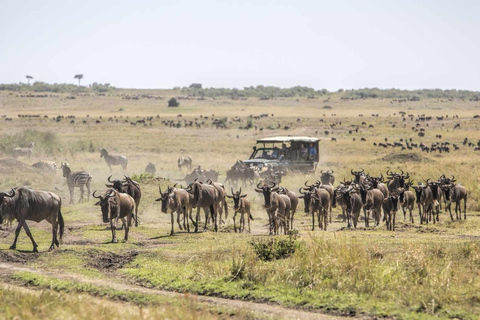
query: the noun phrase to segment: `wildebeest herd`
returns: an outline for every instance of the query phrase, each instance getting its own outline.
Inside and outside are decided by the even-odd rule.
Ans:
[[[303,200],[304,212],[312,218],[312,231],[316,224],[323,231],[332,221],[332,208],[341,207],[341,218],[348,228],[357,228],[363,210],[364,227],[370,227],[371,219],[376,227],[384,221],[387,230],[395,231],[396,215],[401,208],[405,220],[414,223],[414,208],[416,203],[420,224],[437,223],[442,206],[449,213],[452,221],[462,219],[461,201],[463,200],[463,219],[466,219],[467,190],[464,186],[457,184],[454,176],[441,175],[438,179],[428,179],[415,184],[408,173],[387,171],[377,176],[371,175],[362,170],[357,171],[351,170],[351,179],[342,181],[334,187],[335,181],[334,170],[320,171],[319,179],[310,185],[307,180],[297,193],[282,186],[275,176],[279,171],[269,168],[265,179],[260,179],[259,170],[247,168],[240,160],[228,171],[226,182],[231,186],[229,195],[224,184],[218,182],[218,172],[197,168],[184,179],[188,184],[185,188],[177,187],[178,183],[163,190],[159,188],[160,197],[156,201],[161,201],[161,211],[171,215],[171,234],[174,234],[175,217],[180,230],[199,232],[201,220],[200,213],[204,211],[203,229],[207,230],[211,224],[214,231],[218,231],[219,224],[224,224],[228,216],[227,198],[233,199],[233,224],[235,232],[244,232],[246,223],[250,233],[250,221],[254,219],[250,202],[241,189],[235,191],[238,182],[256,184],[254,191],[260,194],[268,219],[267,227],[269,235],[287,234],[294,229],[294,218],[299,202]],[[25,220],[39,221],[45,220],[52,224],[52,242],[50,250],[58,245],[63,236],[65,225],[61,211],[61,198],[54,193],[35,190],[25,187],[14,187],[9,192],[0,192],[0,223],[18,221],[14,242],[10,249],[15,249],[19,233],[23,227],[33,246],[33,250],[37,252],[37,246]],[[118,220],[122,221],[125,230],[124,241],[128,240],[129,229],[134,224],[138,227],[138,210],[142,194],[140,184],[127,176],[120,180],[112,180],[110,176],[106,185],[108,189],[100,196],[95,190],[92,195],[98,200],[104,223],[110,223],[112,242],[118,242],[116,235]],[[89,200],[92,175],[85,171],[72,172],[68,163],[62,163],[61,167],[70,192],[70,203],[73,203],[73,187],[79,187],[81,191],[80,201],[85,200],[84,191],[85,186]],[[104,149],[99,149],[111,171],[111,165],[119,165],[125,169],[128,163],[126,156],[112,156]],[[191,168],[192,157],[179,157],[178,168]],[[56,169],[55,163],[44,162],[44,166]],[[237,213],[240,217],[238,228],[236,219]],[[450,208],[454,203],[455,217]],[[196,215],[191,214],[196,207]],[[235,175],[242,178],[233,179]]]

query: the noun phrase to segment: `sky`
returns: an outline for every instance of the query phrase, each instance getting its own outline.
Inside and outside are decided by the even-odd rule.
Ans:
[[[76,1],[0,0],[0,83],[26,82],[25,75],[32,75],[36,81],[52,83],[75,83],[74,74],[84,74],[83,84],[98,82],[124,88],[167,88],[188,86],[192,83],[202,83],[204,87],[242,88],[246,86],[267,85],[290,87],[299,85],[328,90],[364,88],[368,87],[410,89],[430,88],[480,90],[480,18],[480,1],[457,1],[435,0],[346,1],[301,0],[279,1],[146,0],[126,1],[116,0]]]

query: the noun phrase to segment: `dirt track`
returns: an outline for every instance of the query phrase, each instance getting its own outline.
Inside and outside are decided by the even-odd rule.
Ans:
[[[309,319],[327,320],[346,319],[348,318],[327,315],[318,313],[301,310],[285,308],[277,305],[225,299],[221,298],[188,294],[188,296],[201,303],[223,307],[236,310],[242,310],[252,312],[261,316],[273,317],[279,319]],[[147,294],[162,295],[174,298],[177,297],[185,297],[186,294],[168,291],[145,288],[126,283],[121,283],[113,279],[105,280],[93,279],[86,279],[76,275],[58,272],[52,273],[42,270],[35,269],[27,267],[14,263],[0,262],[0,277],[4,279],[9,278],[15,273],[24,271],[47,276],[52,276],[56,278],[82,283],[90,283],[97,286],[102,287],[125,291],[132,291]]]

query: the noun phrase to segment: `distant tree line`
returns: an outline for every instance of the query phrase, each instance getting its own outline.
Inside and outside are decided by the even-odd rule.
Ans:
[[[58,84],[57,83],[51,84],[39,81],[37,81],[30,85],[25,83],[11,84],[0,84],[0,90],[13,91],[46,92],[60,93],[83,92],[87,92],[91,91],[98,92],[107,92],[116,88],[111,86],[108,83],[104,84],[97,83],[95,82],[88,86],[79,86],[72,84],[68,84],[64,83]]]
[[[193,84],[189,87],[185,87],[181,88],[182,94],[200,97],[223,97],[240,98],[255,97],[269,99],[275,98],[300,97],[313,97],[325,95],[329,93],[326,89],[320,90],[316,90],[312,88],[301,86],[297,86],[290,88],[283,88],[272,86],[264,86],[262,85],[246,87],[242,89],[232,88],[202,88],[200,84]]]
[[[480,100],[480,92],[476,91],[449,89],[451,90],[433,89],[405,90],[394,89],[364,88],[364,89],[340,90],[338,91],[343,93],[341,97],[348,98],[368,98],[391,99],[406,99],[412,101],[418,101],[422,99],[436,98],[439,99],[455,99],[476,100]]]

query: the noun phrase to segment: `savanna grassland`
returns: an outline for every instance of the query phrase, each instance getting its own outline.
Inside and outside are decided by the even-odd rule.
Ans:
[[[31,243],[22,230],[16,252],[7,250],[13,241],[13,229],[0,232],[1,301],[0,314],[5,318],[179,318],[324,318],[343,317],[414,319],[477,319],[480,315],[480,228],[479,152],[461,142],[466,138],[475,143],[480,139],[479,124],[480,102],[442,99],[425,99],[400,103],[385,99],[342,100],[340,93],[314,99],[294,98],[233,100],[228,98],[179,100],[179,108],[167,108],[168,98],[181,95],[174,91],[116,90],[104,96],[86,95],[67,100],[67,93],[45,98],[27,98],[18,93],[0,92],[0,114],[13,120],[0,119],[0,188],[4,190],[23,185],[55,192],[62,197],[66,231],[63,243],[58,250],[47,252],[51,235],[48,223],[29,223],[41,253],[30,253]],[[187,174],[178,170],[176,160],[180,155],[191,155],[194,165],[220,171],[220,182],[224,181],[226,172],[237,159],[248,159],[257,138],[279,135],[303,135],[320,137],[321,159],[317,173],[292,173],[284,177],[282,185],[296,191],[308,180],[312,182],[319,178],[319,170],[333,169],[337,182],[351,178],[350,171],[363,169],[373,175],[385,174],[386,169],[409,172],[415,183],[438,178],[441,174],[452,175],[468,189],[467,220],[451,222],[449,216],[443,211],[438,224],[420,225],[416,208],[414,225],[405,221],[401,212],[397,213],[397,231],[387,233],[384,223],[376,227],[348,229],[338,216],[340,209],[334,209],[333,222],[326,231],[311,231],[311,218],[304,213],[302,204],[295,213],[296,236],[276,236],[276,251],[287,245],[291,250],[280,259],[261,260],[253,244],[268,242],[267,216],[262,206],[262,199],[249,187],[245,191],[253,205],[252,234],[233,233],[232,210],[218,232],[187,233],[175,227],[176,234],[170,237],[170,215],[161,214],[157,187],[167,188]],[[30,167],[37,160],[68,162],[73,171],[86,170],[93,175],[93,190],[104,191],[108,176],[134,175],[142,184],[142,198],[139,208],[140,227],[130,229],[130,241],[110,244],[111,234],[93,200],[78,204],[79,190],[75,190],[75,205],[69,205],[68,187],[60,171],[55,175],[42,173]],[[392,142],[412,138],[413,143],[449,142],[460,147],[448,153],[424,153],[419,149],[381,148],[372,144],[386,141]],[[127,172],[116,166],[111,174],[99,151],[101,147],[116,155],[126,155],[129,160]],[[25,146],[34,141],[34,157],[12,159],[12,149]],[[401,113],[432,116],[431,121],[417,123],[408,116],[403,120]],[[157,165],[156,177],[140,176],[149,161]],[[160,95],[163,99],[123,99],[122,95]],[[216,129],[210,122],[226,117],[227,129]],[[205,122],[200,128],[184,126],[184,121]],[[180,128],[163,125],[168,120],[181,124]],[[41,115],[37,118],[19,118],[18,114]],[[412,127],[426,130],[422,139]],[[146,124],[129,124],[153,116]],[[52,119],[60,114],[66,117],[58,122]],[[251,129],[238,129],[251,123]],[[260,113],[270,116],[256,119]],[[238,299],[255,303],[237,303]],[[178,296],[170,292],[189,293]]]

